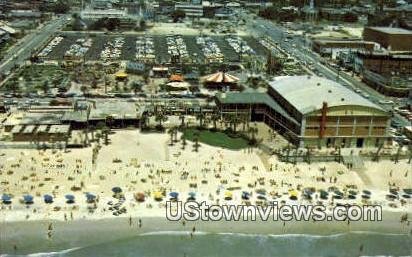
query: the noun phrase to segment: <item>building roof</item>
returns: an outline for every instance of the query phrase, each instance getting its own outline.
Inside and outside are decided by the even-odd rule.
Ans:
[[[51,127],[50,125],[49,133],[52,134],[64,134],[68,133],[70,129],[70,125],[52,125]]]
[[[407,30],[402,28],[386,27],[369,27],[370,29],[384,33],[391,34],[399,34],[412,35],[412,31],[411,30]]]
[[[383,109],[360,95],[334,81],[316,76],[294,76],[290,77],[284,77],[270,83],[271,87],[276,91],[301,113],[306,114],[321,109],[323,105],[323,102],[327,102],[328,107],[345,106],[345,105],[362,106],[376,109],[381,111],[385,111]]]
[[[296,124],[300,124],[292,117],[275,101],[268,94],[263,92],[259,92],[254,90],[254,91],[233,92],[219,93],[216,96],[219,102],[226,104],[265,104],[273,109],[280,114]]]
[[[114,119],[133,119],[137,118],[139,114],[136,107],[135,103],[131,102],[123,101],[106,101],[104,102],[96,102],[96,108],[91,108],[89,119],[92,120],[98,120],[105,119],[110,116]]]

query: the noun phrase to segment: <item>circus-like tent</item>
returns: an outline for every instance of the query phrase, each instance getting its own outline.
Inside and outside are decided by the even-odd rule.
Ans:
[[[203,77],[203,83],[209,87],[220,88],[230,86],[228,87],[233,88],[237,87],[237,84],[239,80],[237,77],[221,71]]]

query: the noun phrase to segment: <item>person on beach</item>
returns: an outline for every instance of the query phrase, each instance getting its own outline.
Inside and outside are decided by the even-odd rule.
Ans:
[[[140,218],[138,221],[138,225],[140,229],[142,226],[142,222]]]

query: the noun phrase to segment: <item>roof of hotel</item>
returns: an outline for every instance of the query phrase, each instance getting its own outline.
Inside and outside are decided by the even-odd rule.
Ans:
[[[328,107],[343,106],[347,105],[368,107],[382,111],[385,111],[383,109],[360,95],[336,82],[331,80],[315,76],[293,76],[291,77],[284,77],[270,83],[271,87],[276,91],[301,113],[306,114],[321,109],[324,102],[327,102]]]
[[[291,116],[275,101],[266,93],[262,92],[254,91],[244,91],[242,92],[232,92],[220,93],[216,95],[216,96],[221,103],[230,104],[266,104],[280,114],[296,124],[300,124]]]

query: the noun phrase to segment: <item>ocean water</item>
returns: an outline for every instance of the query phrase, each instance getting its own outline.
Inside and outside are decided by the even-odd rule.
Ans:
[[[237,257],[244,256],[251,257],[266,256],[278,257],[322,256],[335,257],[356,256],[412,256],[412,241],[410,235],[390,234],[363,232],[355,232],[325,236],[300,234],[271,235],[262,235],[227,233],[221,233],[217,234],[196,232],[192,239],[188,232],[163,231],[143,234],[120,240],[85,247],[66,249],[58,252],[34,253],[26,255],[0,255],[2,257],[15,257],[19,256],[32,257],[132,257],[142,256],[187,257],[197,256],[201,257],[214,256],[230,256]]]

